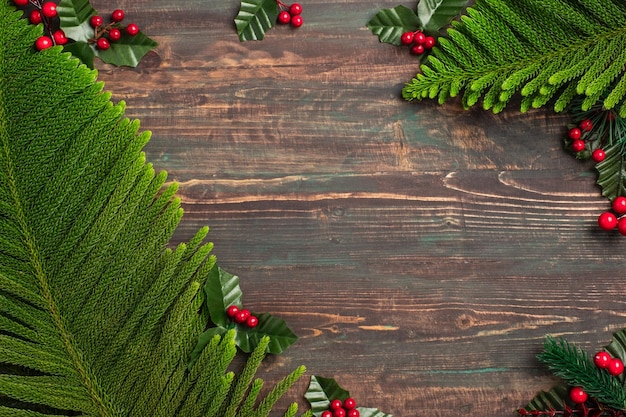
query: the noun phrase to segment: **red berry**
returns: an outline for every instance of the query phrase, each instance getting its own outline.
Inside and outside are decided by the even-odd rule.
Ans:
[[[35,45],[36,49],[39,51],[49,48],[53,46],[53,42],[51,38],[47,36],[41,36],[36,40]]]
[[[600,351],[595,354],[593,359],[596,366],[601,369],[605,369],[608,368],[611,360],[612,359],[609,353],[605,351]]]
[[[42,5],[41,13],[42,11],[43,15],[49,18],[53,18],[57,16],[57,5],[54,3],[50,1],[46,2]]]
[[[286,11],[281,11],[283,12],[280,12],[277,19],[278,23],[283,24],[287,24],[291,21],[291,17],[290,13]]]
[[[617,219],[615,215],[611,212],[604,212],[599,216],[598,220],[598,224],[601,229],[608,231],[613,230],[617,225]]]
[[[427,49],[431,49],[435,46],[436,42],[435,38],[430,36],[429,36],[424,39],[424,47]]]
[[[110,44],[108,40],[105,38],[99,38],[96,43],[96,45],[97,49],[102,50],[106,50],[110,48]]]
[[[622,235],[626,236],[626,218],[624,218],[619,220],[617,226],[618,232]]]
[[[247,318],[245,314],[241,310],[237,312],[233,318],[233,319],[235,322],[240,324],[245,323],[245,322]]]
[[[302,6],[298,3],[293,3],[289,8],[289,12],[292,16],[299,15],[302,13]]]
[[[593,124],[591,120],[587,119],[583,119],[579,124],[579,128],[583,131],[588,132],[593,128]]]
[[[599,163],[603,161],[606,157],[605,151],[602,149],[597,149],[592,152],[592,160],[597,163]]]
[[[626,197],[622,196],[618,196],[613,200],[611,204],[613,211],[619,215],[624,214],[626,214]]]
[[[419,55],[423,54],[425,51],[425,47],[421,44],[414,44],[411,48],[411,52],[414,54]]]
[[[123,10],[119,9],[117,9],[112,12],[111,17],[112,21],[116,22],[120,22],[124,19],[125,15]]]
[[[333,417],[346,417],[346,410],[342,408],[338,408],[333,411]]]
[[[583,140],[577,139],[575,140],[573,140],[570,146],[571,146],[572,151],[576,152],[580,152],[585,149],[585,143]]]
[[[580,128],[576,127],[572,128],[568,131],[568,137],[573,140],[580,139],[582,135],[582,132]]]
[[[303,19],[301,15],[291,16],[291,20],[290,22],[292,27],[297,28],[301,27],[303,24]]]
[[[332,412],[330,411],[324,411],[321,415],[321,417],[332,417]]]
[[[103,19],[102,17],[98,15],[95,15],[90,18],[90,25],[95,28],[101,26],[103,23]]]
[[[257,317],[252,315],[251,315],[247,318],[246,322],[246,326],[252,328],[256,327],[258,325],[259,321]]]
[[[426,36],[423,32],[419,31],[417,31],[414,33],[414,37],[413,41],[417,44],[422,44],[425,42]]]
[[[238,312],[240,311],[239,307],[235,305],[230,305],[226,310],[226,314],[229,318],[233,319]]]
[[[40,11],[38,10],[34,10],[30,13],[29,17],[29,21],[34,25],[36,25],[42,22],[42,16]]]
[[[116,28],[111,28],[108,34],[108,36],[110,41],[117,41],[121,39],[122,34],[120,30]]]
[[[414,37],[414,33],[412,32],[404,32],[401,36],[401,43],[404,45],[409,45],[413,43]]]
[[[133,36],[137,35],[139,32],[139,28],[137,24],[132,23],[128,25],[127,25],[125,30],[128,35]]]
[[[356,408],[356,401],[352,398],[347,398],[343,403],[343,407],[348,410],[352,410],[352,409]]]
[[[29,0],[14,0],[14,4],[19,7],[22,7],[28,5]]]
[[[62,32],[64,31],[59,29],[53,33],[53,37],[55,44],[59,45],[63,45],[67,44],[68,40],[64,32]]]
[[[342,401],[338,399],[334,399],[336,400],[332,400],[330,404],[330,408],[333,410],[339,409],[343,407]]]
[[[584,391],[582,387],[574,387],[570,390],[569,394],[570,398],[573,402],[577,404],[581,404],[585,402],[587,400],[588,396],[586,392]]]
[[[356,409],[352,409],[348,411],[347,416],[348,417],[360,417],[360,412]]]
[[[614,376],[617,376],[621,374],[624,370],[624,365],[621,359],[617,358],[612,358],[607,369],[610,374]]]

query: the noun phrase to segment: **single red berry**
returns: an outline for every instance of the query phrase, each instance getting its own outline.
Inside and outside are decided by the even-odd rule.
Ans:
[[[291,16],[291,20],[290,22],[292,27],[297,28],[298,28],[302,26],[304,22],[302,17],[301,15]]]
[[[611,360],[612,359],[609,353],[605,351],[600,351],[595,354],[593,359],[596,366],[601,369],[605,369],[608,368]]]
[[[246,326],[252,328],[256,327],[258,325],[259,321],[257,317],[253,315],[250,315],[246,320]]]
[[[594,150],[592,153],[592,160],[597,163],[599,163],[603,161],[606,157],[605,151],[604,150],[599,148],[599,149]]]
[[[352,398],[347,398],[343,403],[343,407],[348,410],[352,410],[352,409],[356,408],[356,401]]]
[[[622,196],[618,196],[613,200],[611,204],[613,211],[619,215],[626,214],[626,197]]]
[[[415,31],[417,32],[414,32],[414,37],[413,41],[417,44],[422,44],[425,42],[426,36],[423,32],[419,31]]]
[[[582,135],[582,132],[580,128],[576,127],[572,128],[568,131],[568,137],[573,140],[580,139]]]
[[[14,0],[14,4],[19,7],[22,7],[28,5],[29,0]]]
[[[585,402],[587,400],[588,396],[586,392],[584,391],[582,387],[574,387],[570,390],[569,394],[570,398],[573,402],[577,404],[581,404]]]
[[[289,12],[292,16],[299,15],[302,13],[302,6],[298,3],[293,3],[289,8]]]
[[[121,38],[122,34],[120,30],[116,28],[113,28],[109,30],[108,36],[110,41],[119,41]]]
[[[360,417],[360,412],[356,409],[352,409],[348,411],[347,416],[348,417]]]
[[[617,358],[612,358],[607,369],[610,374],[614,376],[617,376],[621,374],[624,370],[624,365],[621,359]]]
[[[240,324],[245,323],[245,322],[247,319],[247,315],[241,310],[237,312],[233,318],[233,319],[235,322]]]
[[[43,15],[49,18],[53,18],[57,16],[57,5],[54,3],[50,1],[43,3],[41,11]]]
[[[240,311],[239,307],[235,305],[230,305],[226,310],[226,314],[229,318],[233,319],[238,312]]]
[[[584,119],[579,123],[579,127],[582,131],[589,132],[593,128],[593,124],[591,120],[589,119]]]
[[[333,411],[333,417],[346,417],[346,410],[342,408],[338,408]]]
[[[38,10],[34,10],[30,13],[29,17],[29,21],[34,25],[36,25],[42,22],[42,16],[40,11]]]
[[[601,229],[608,231],[613,230],[617,225],[617,219],[615,215],[611,212],[604,212],[599,216],[598,220],[598,224]]]
[[[284,11],[280,12],[277,19],[278,23],[283,24],[288,24],[291,20],[291,16],[289,12],[287,11]]]
[[[105,38],[99,38],[96,43],[96,45],[97,49],[102,50],[106,50],[110,48],[110,44],[108,40]]]
[[[36,40],[35,45],[36,49],[39,51],[49,48],[53,46],[53,42],[51,38],[47,36],[41,36]]]
[[[127,25],[125,30],[128,35],[133,36],[137,35],[139,32],[139,28],[137,24],[132,23],[128,25]]]
[[[420,44],[414,44],[411,48],[411,52],[416,55],[420,55],[424,53],[425,52],[425,48],[424,45]]]
[[[124,19],[125,15],[124,11],[120,9],[117,9],[113,11],[111,15],[111,20],[115,22],[120,22]]]
[[[321,417],[333,417],[332,412],[327,410],[328,411],[324,411],[321,415]]]
[[[573,140],[570,146],[571,146],[572,151],[577,152],[577,153],[580,152],[585,149],[585,143],[584,141],[579,139],[574,139],[576,140]]]
[[[95,15],[90,18],[90,25],[95,28],[101,26],[103,23],[103,19],[102,17],[98,15]]]
[[[404,32],[401,36],[401,43],[404,45],[409,45],[413,43],[414,37],[414,33],[412,32]]]
[[[64,31],[59,29],[53,33],[53,37],[55,44],[59,45],[63,45],[67,44],[68,40],[64,32],[62,32]]]
[[[435,38],[430,36],[426,37],[425,36],[424,42],[423,44],[426,49],[431,49],[435,46],[436,42]]]
[[[626,236],[626,218],[621,218],[623,219],[618,220],[617,228],[619,233],[622,235]]]
[[[330,408],[333,410],[339,409],[343,407],[343,404],[341,400],[337,399],[333,400],[332,400],[330,404]]]

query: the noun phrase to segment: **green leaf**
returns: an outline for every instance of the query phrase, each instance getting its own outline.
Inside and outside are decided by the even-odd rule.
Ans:
[[[343,401],[350,396],[348,391],[340,387],[338,383],[333,378],[326,378],[319,376],[311,376],[309,387],[304,395],[311,407],[311,409],[315,417],[320,417],[323,412],[329,409],[330,403],[333,399],[338,399]]]
[[[526,405],[523,409],[529,412],[536,411],[548,411],[546,410],[564,411],[566,407],[566,401],[569,401],[568,388],[563,384],[558,384],[549,391],[542,391],[537,394],[528,405]]]
[[[95,54],[106,63],[118,66],[123,66],[136,67],[145,54],[156,47],[157,43],[140,31],[140,32],[133,36],[128,35],[123,32],[122,38],[115,42],[111,42],[110,48],[103,50],[95,48]]]
[[[465,0],[422,0],[418,3],[417,10],[417,14],[423,28],[428,31],[437,32],[449,23],[452,19],[460,14],[469,1]]]
[[[94,63],[95,53],[94,48],[85,42],[72,42],[67,44],[63,46],[64,51],[71,53],[75,57],[77,58],[89,68],[92,69],[94,68]]]
[[[243,0],[240,4],[240,9],[235,19],[235,24],[240,41],[257,40],[262,40],[267,30],[273,27],[279,12],[279,8],[276,0]]]
[[[94,31],[89,22],[90,18],[97,13],[88,0],[61,0],[57,7],[57,11],[60,21],[60,27],[64,32],[68,38],[78,42],[87,42],[95,36]]]
[[[259,322],[257,326],[253,328],[246,327],[245,325],[236,325],[236,330],[235,341],[242,351],[247,352],[252,352],[264,336],[270,336],[270,341],[267,351],[273,354],[280,354],[295,342],[298,338],[288,326],[284,320],[274,317],[268,313],[263,313],[258,315]]]
[[[604,148],[606,156],[604,160],[596,165],[596,168],[599,173],[597,183],[602,189],[602,195],[611,200],[618,196],[626,195],[626,155],[623,142],[619,142]]]
[[[356,407],[359,412],[360,417],[393,417],[393,415],[384,413],[379,410],[375,408]]]
[[[367,23],[367,27],[379,38],[380,42],[396,45],[400,45],[401,41],[401,35],[406,31],[414,31],[422,26],[416,13],[412,10],[405,6],[401,5],[390,9],[382,9]]]
[[[207,298],[206,302],[211,320],[215,325],[229,328],[230,320],[226,314],[226,310],[229,306],[234,305],[242,308],[242,292],[239,285],[239,277],[222,270],[219,266],[215,265],[211,270],[204,288]]]

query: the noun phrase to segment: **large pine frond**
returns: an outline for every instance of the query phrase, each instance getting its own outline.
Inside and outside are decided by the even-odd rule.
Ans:
[[[123,118],[124,104],[113,104],[96,79],[96,74],[56,47],[36,53],[32,45],[43,30],[30,25],[5,0],[0,6],[0,416],[27,417],[58,415],[162,417],[219,416],[219,409],[233,417],[241,407],[258,415],[268,415],[266,402],[246,400],[246,393],[269,340],[263,340],[240,378],[228,369],[236,351],[232,331],[211,341],[192,368],[188,367],[190,354],[208,320],[200,308],[204,300],[202,288],[214,261],[204,227],[187,243],[170,250],[166,247],[183,214],[173,185],[165,186],[166,174],[156,174],[141,152],[150,135],[139,131],[139,123]],[[280,392],[304,372],[302,366],[277,386]]]
[[[589,107],[602,97],[606,108],[616,108],[622,117],[626,117],[626,78],[624,70],[626,63],[626,3],[620,0],[478,0],[459,21],[455,21],[429,59],[421,68],[421,72],[403,88],[403,97],[408,100],[435,98],[441,103],[463,92],[463,106],[470,107],[482,100],[483,108],[500,112],[518,91],[522,96],[522,112],[554,101],[555,111],[563,111],[575,95],[584,95],[586,99],[583,107]]]

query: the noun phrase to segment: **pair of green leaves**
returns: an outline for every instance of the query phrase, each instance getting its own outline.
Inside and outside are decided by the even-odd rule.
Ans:
[[[68,51],[91,69],[94,65],[94,60],[96,56],[106,63],[118,66],[128,66],[135,67],[145,54],[156,47],[157,43],[145,35],[140,31],[136,36],[131,36],[124,33],[119,41],[111,42],[110,48],[103,50],[97,49],[93,43],[94,31],[90,24],[90,18],[98,13],[87,0],[61,0],[57,8],[60,23],[60,27],[71,41],[64,46],[64,50]]]
[[[396,45],[400,45],[400,40],[402,33],[410,31],[421,30],[435,34],[455,17],[459,15],[467,4],[468,0],[421,0],[417,6],[416,11],[402,5],[389,9],[382,9],[368,22],[367,26],[373,33],[379,37],[380,42]]]
[[[338,399],[344,401],[350,397],[350,393],[341,387],[334,379],[317,376],[312,376],[305,397],[310,404],[312,413],[316,417],[320,417],[324,411],[328,410],[332,400]],[[390,414],[384,413],[375,408],[357,407],[360,417],[394,417]]]
[[[268,336],[270,341],[266,351],[273,354],[280,354],[296,341],[297,337],[283,319],[277,318],[268,313],[255,314],[259,321],[257,326],[251,328],[243,324],[236,324],[226,315],[226,309],[232,305],[243,308],[242,298],[243,294],[239,284],[239,277],[225,271],[216,265],[211,270],[204,289],[206,296],[205,306],[208,310],[209,317],[214,326],[209,328],[200,335],[198,342],[191,356],[191,365],[195,362],[200,353],[215,335],[223,335],[230,329],[235,329],[235,343],[243,351],[247,353],[252,352],[264,336]]]

